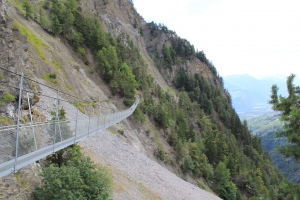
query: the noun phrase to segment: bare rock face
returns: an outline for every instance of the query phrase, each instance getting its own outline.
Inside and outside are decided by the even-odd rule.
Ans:
[[[114,35],[116,30],[122,32],[127,32],[126,27],[124,27],[128,25],[132,26],[135,22],[135,20],[137,24],[146,24],[142,17],[140,16],[134,8],[132,2],[129,0],[125,0],[99,1],[94,0],[93,2],[92,11],[101,16],[105,23],[106,27],[111,34]]]
[[[20,76],[16,75],[5,70],[6,69],[15,73],[19,73],[27,71],[31,69],[31,65],[29,61],[27,52],[28,46],[27,38],[14,28],[14,20],[8,16],[6,8],[5,1],[1,0],[0,3],[0,63],[0,81],[0,115],[10,117],[12,117],[12,110],[17,108],[18,103],[19,95]],[[27,80],[24,80],[23,84],[23,88],[26,90],[37,92],[38,88]],[[6,102],[2,99],[4,94],[10,94],[15,97],[15,100],[11,102]],[[26,92],[23,92],[22,97],[23,98],[22,105],[23,109],[28,109],[27,97]],[[29,93],[31,104],[35,104],[39,99],[38,95],[33,93]]]
[[[15,200],[28,200],[33,199],[31,192],[35,187],[39,186],[41,182],[41,178],[38,175],[40,171],[40,167],[36,164],[32,164],[20,170],[19,171],[19,172],[15,174],[11,174],[7,176],[0,178],[0,199]]]

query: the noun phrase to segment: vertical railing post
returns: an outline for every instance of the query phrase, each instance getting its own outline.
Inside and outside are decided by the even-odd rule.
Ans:
[[[53,144],[53,148],[52,152],[54,155],[55,151],[56,137],[57,133],[57,129],[58,113],[58,100],[59,90],[57,90],[56,105],[55,118],[54,131]]]
[[[56,118],[57,116],[57,122],[60,135],[61,140],[59,141],[62,141],[62,135],[60,125],[60,120],[58,115],[59,111],[59,110],[58,106],[57,109],[56,116],[57,114]],[[57,100],[59,96],[59,89],[57,92]]]
[[[79,100],[77,97],[77,105],[76,118],[75,131],[74,144],[76,143],[77,132],[77,128],[78,116],[79,104]]]
[[[33,124],[34,126],[33,120],[31,107],[30,102],[29,96],[27,91],[28,106],[30,115],[30,119],[33,133],[34,141],[35,145],[35,149],[37,152],[37,148],[36,135],[35,130]]]
[[[18,156],[19,140],[20,123],[21,111],[22,96],[23,84],[23,76],[24,76],[22,72],[20,83],[19,99],[18,106],[18,112],[17,127],[17,131],[16,144],[15,157],[14,168],[11,170],[14,172],[18,171],[17,170],[17,160]]]
[[[110,109],[109,114],[109,121],[108,126],[112,125],[111,124],[112,118],[112,114],[111,116],[112,112]]]

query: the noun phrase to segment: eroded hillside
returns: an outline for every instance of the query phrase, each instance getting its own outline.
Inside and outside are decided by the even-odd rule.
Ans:
[[[94,103],[107,106],[115,110],[124,108],[132,103],[135,94],[141,95],[141,102],[133,117],[81,143],[84,149],[85,154],[91,156],[94,161],[108,166],[114,177],[114,199],[181,199],[218,198],[199,189],[198,186],[207,190],[212,190],[224,199],[241,199],[254,198],[275,199],[292,195],[278,170],[273,166],[267,154],[262,150],[260,140],[250,136],[247,124],[241,122],[231,104],[230,95],[224,90],[222,78],[218,76],[217,70],[202,52],[196,52],[192,44],[164,26],[156,23],[146,23],[129,0],[107,0],[31,1],[32,13],[23,9],[24,0],[12,0],[4,7],[5,0],[1,0],[2,28],[1,33],[3,48],[7,49],[1,60],[2,65],[31,77],[64,92],[79,96],[92,104],[86,106],[85,114],[99,114],[101,106],[97,107]],[[2,180],[1,186],[6,187],[7,180],[16,183],[5,189],[5,195],[14,198],[18,195],[25,197],[38,181],[29,185],[20,184],[20,180],[24,182],[26,175],[17,180],[12,175]],[[37,109],[44,109],[43,117],[51,118],[51,103],[37,97],[37,101],[35,105]],[[13,102],[2,107],[1,115],[9,117],[5,111]],[[51,94],[52,91],[37,87],[36,90]],[[75,109],[73,105],[66,105],[67,110]],[[35,172],[37,167],[32,166],[31,171]],[[10,56],[16,53],[21,56],[16,57]],[[166,172],[162,166],[174,173]],[[194,186],[184,181],[191,182]]]

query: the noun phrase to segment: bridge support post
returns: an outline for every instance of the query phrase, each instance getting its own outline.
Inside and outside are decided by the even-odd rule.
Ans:
[[[32,116],[32,112],[30,102],[29,96],[27,91],[28,109],[29,107],[30,119],[32,127],[33,134],[35,146],[35,150],[37,151],[37,148],[36,135],[34,127],[33,117]]]
[[[19,97],[18,108],[18,113],[17,126],[16,135],[17,133],[16,140],[16,144],[15,157],[14,168],[12,170],[13,173],[17,172],[17,162],[18,156],[19,140],[20,123],[21,111],[22,96],[23,84],[23,80],[24,76],[22,72],[20,83]]]
[[[55,125],[54,129],[55,128],[54,132],[53,143],[53,150],[52,152],[54,155],[55,151],[55,145],[56,141],[57,129],[58,115],[58,102],[59,90],[57,90],[56,106],[56,110],[55,121]]]

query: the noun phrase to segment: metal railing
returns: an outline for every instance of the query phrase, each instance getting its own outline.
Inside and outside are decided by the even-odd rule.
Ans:
[[[34,120],[32,108],[30,101],[29,93],[34,93],[23,88],[25,79],[32,81],[45,87],[49,87],[34,80],[26,78],[22,75],[3,69],[20,77],[20,86],[18,87],[11,86],[10,88],[19,90],[16,124],[3,126],[0,126],[0,177],[2,177],[15,172],[19,169],[31,163],[47,156],[55,152],[75,143],[95,134],[129,117],[135,110],[139,102],[139,97],[136,97],[136,100],[130,108],[122,111],[115,112],[110,108],[106,107],[96,116],[87,116],[78,110],[79,104],[71,109],[65,111],[68,117],[60,120],[60,107],[71,102],[64,99],[59,96],[61,93],[74,99],[74,98],[79,102],[79,98],[60,91],[56,89],[56,97],[39,94],[44,98],[51,98],[55,100],[54,109],[56,110],[52,112],[52,119],[38,122]],[[29,116],[26,123],[22,116],[22,104],[25,100],[21,97],[27,96],[28,107],[27,116]],[[25,91],[27,95],[22,95]],[[1,81],[0,84],[4,85]],[[50,87],[48,88],[55,89]]]

